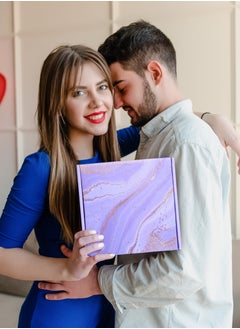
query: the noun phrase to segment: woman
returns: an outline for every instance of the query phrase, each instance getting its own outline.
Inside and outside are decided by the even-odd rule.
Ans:
[[[90,251],[102,249],[102,237],[90,231],[77,233],[74,248],[75,254],[70,261],[63,259],[59,247],[64,242],[71,246],[74,240],[74,234],[81,229],[80,222],[80,212],[77,188],[76,163],[91,163],[120,160],[113,109],[112,85],[108,68],[102,56],[94,50],[80,46],[62,46],[51,52],[44,62],[41,72],[39,89],[37,115],[40,140],[40,147],[39,151],[26,157],[21,169],[16,177],[1,217],[0,226],[0,262],[1,274],[25,280],[43,280],[47,281],[55,279],[59,281],[69,278],[76,280],[86,276],[92,265],[98,261],[110,259],[113,255],[98,255],[94,257],[86,256]],[[63,302],[49,302],[44,297],[46,292],[39,290],[35,281],[21,309],[19,321],[19,327],[113,327],[114,312],[109,302],[101,295],[92,298],[67,300]],[[131,147],[124,152],[130,152],[135,149],[138,143],[138,130],[131,128],[119,133],[120,140],[124,143],[127,139]],[[33,228],[39,244],[39,252],[41,256],[31,254],[22,249],[23,245]],[[73,265],[78,260],[82,277],[76,278]],[[98,242],[89,246],[83,247],[89,242]]]

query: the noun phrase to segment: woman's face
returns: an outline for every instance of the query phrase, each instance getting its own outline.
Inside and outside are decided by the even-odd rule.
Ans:
[[[85,136],[89,135],[98,136],[107,133],[109,121],[111,117],[113,106],[113,98],[106,79],[103,74],[97,66],[91,62],[87,62],[79,69],[75,85],[71,87],[68,93],[65,105],[66,105],[65,118],[67,121],[69,128],[69,137],[78,135]]]

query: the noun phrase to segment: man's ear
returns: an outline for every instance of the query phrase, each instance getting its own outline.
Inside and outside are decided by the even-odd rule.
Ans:
[[[149,72],[154,83],[157,84],[161,81],[162,75],[163,73],[161,65],[158,61],[150,61],[147,66],[147,71]]]

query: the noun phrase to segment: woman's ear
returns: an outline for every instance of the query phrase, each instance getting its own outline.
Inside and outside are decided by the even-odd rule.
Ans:
[[[157,61],[150,61],[147,66],[147,71],[149,72],[154,83],[157,84],[161,81],[162,75],[162,69],[161,64]]]

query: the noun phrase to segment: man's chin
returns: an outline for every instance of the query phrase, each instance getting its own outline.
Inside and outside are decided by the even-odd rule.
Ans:
[[[132,119],[131,118],[131,122],[130,120],[132,126],[139,127],[143,126],[139,123],[139,122]]]
[[[137,126],[137,124],[136,120],[133,119],[135,118],[130,117],[130,121],[133,126]]]
[[[130,119],[131,125],[136,126],[138,126],[138,121],[135,116],[130,116],[128,112],[128,115]]]
[[[140,118],[135,114],[134,114],[131,116],[128,111],[128,117],[129,115],[131,125],[135,126],[136,127],[141,127],[146,123],[143,123],[141,118]]]

